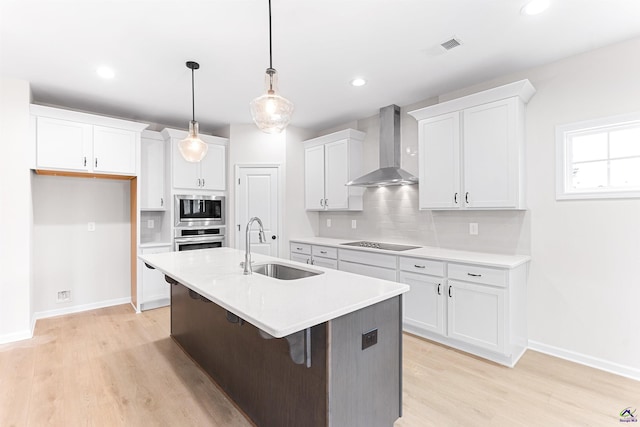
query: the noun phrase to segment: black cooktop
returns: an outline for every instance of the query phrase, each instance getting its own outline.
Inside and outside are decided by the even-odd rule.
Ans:
[[[354,242],[342,243],[342,245],[351,246],[362,247],[394,251],[403,251],[420,248],[419,246],[402,245],[377,242],[365,241],[358,241]]]

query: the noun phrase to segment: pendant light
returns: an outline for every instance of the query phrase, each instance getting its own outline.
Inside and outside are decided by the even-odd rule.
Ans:
[[[252,117],[258,128],[264,132],[273,134],[282,132],[286,127],[291,119],[293,111],[293,103],[281,96],[277,93],[278,89],[277,84],[278,82],[277,73],[272,64],[272,42],[271,19],[271,0],[269,0],[269,55],[270,59],[269,68],[266,69],[265,82],[265,94],[254,99],[250,104]]]
[[[189,162],[200,162],[205,156],[208,149],[208,145],[198,137],[199,126],[197,121],[195,121],[195,107],[194,84],[194,70],[199,69],[199,63],[192,61],[188,61],[186,64],[187,68],[191,69],[192,77],[192,119],[189,123],[189,132],[187,137],[179,142],[179,150],[184,159]]]

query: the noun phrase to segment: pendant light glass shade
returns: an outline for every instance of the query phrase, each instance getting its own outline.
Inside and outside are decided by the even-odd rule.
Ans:
[[[274,134],[282,132],[286,127],[291,119],[294,107],[292,102],[281,96],[277,92],[277,73],[275,69],[267,68],[265,76],[265,94],[254,99],[250,104],[252,117],[258,128],[264,132]]]
[[[186,64],[187,68],[191,69],[192,77],[192,119],[189,123],[189,132],[187,137],[179,142],[178,146],[181,154],[186,161],[191,162],[199,162],[206,156],[208,149],[208,145],[198,137],[199,129],[198,121],[195,121],[195,111],[194,70],[199,69],[199,63],[192,61],[188,61]]]
[[[192,120],[189,124],[189,133],[187,137],[179,142],[179,151],[185,160],[191,162],[199,162],[206,156],[208,149],[208,145],[198,137],[198,130],[199,126],[197,121]]]
[[[269,68],[266,69],[265,80],[265,93],[251,101],[250,105],[252,117],[258,128],[264,132],[274,134],[282,132],[290,122],[294,107],[293,103],[278,94],[277,81],[277,71],[273,68],[272,53],[271,3],[271,0],[268,1],[269,17]]]

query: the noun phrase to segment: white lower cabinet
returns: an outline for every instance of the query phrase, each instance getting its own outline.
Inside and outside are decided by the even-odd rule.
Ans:
[[[397,256],[391,255],[361,251],[340,249],[338,252],[338,270],[345,271],[371,277],[393,281],[396,281],[396,270]]]
[[[290,258],[291,260],[311,265],[315,265],[327,268],[337,269],[337,249],[330,247],[291,242],[290,245]]]
[[[158,270],[149,268],[139,259],[138,270],[141,274],[138,275],[139,279],[138,284],[138,293],[139,299],[138,306],[140,310],[146,310],[169,305],[170,301],[170,286],[165,280],[164,275]],[[149,254],[163,253],[171,251],[171,244],[165,246],[161,246],[146,248],[141,248],[140,252],[144,255]]]
[[[399,276],[399,282],[410,285],[410,291],[404,294],[403,305],[404,313],[403,320],[406,328],[417,328],[439,334],[445,335],[445,305],[444,288],[446,282],[444,278],[435,277],[422,274],[400,271]]]
[[[447,316],[448,336],[459,341],[500,353],[504,353],[505,349],[505,290],[488,286],[449,280],[447,294]]]

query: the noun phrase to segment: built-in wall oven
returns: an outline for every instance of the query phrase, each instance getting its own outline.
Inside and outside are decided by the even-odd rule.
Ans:
[[[199,195],[174,195],[174,251],[181,251],[221,247],[225,247],[225,197],[221,196]]]
[[[225,226],[220,227],[196,228],[176,228],[174,234],[174,251],[182,251],[202,249],[224,247],[225,245]]]

